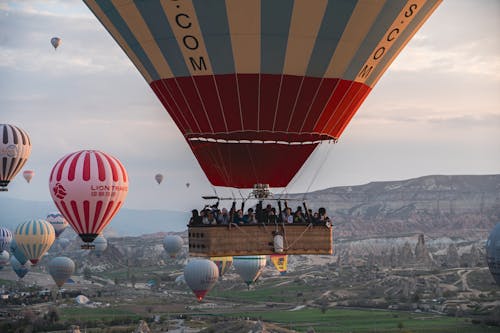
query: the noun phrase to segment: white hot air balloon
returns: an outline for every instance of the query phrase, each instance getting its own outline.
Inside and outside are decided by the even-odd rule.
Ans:
[[[51,38],[51,41],[50,41],[55,50],[57,50],[57,49],[60,45],[62,41],[61,38],[57,37],[55,37]]]
[[[35,174],[36,173],[32,170],[26,170],[23,172],[23,176],[28,183],[30,183],[31,180]]]
[[[105,250],[107,249],[108,245],[108,243],[105,237],[101,234],[99,235],[98,235],[92,244],[95,246],[93,250],[93,252],[94,250],[97,257],[100,257]]]
[[[163,181],[164,177],[162,174],[156,174],[155,177],[156,182],[159,184]]]
[[[10,257],[9,252],[5,251],[1,251],[3,252],[0,252],[0,269],[1,269],[6,265],[9,263],[9,259]]]
[[[200,302],[216,283],[219,277],[218,269],[216,265],[212,261],[205,259],[192,259],[186,266],[184,270],[184,278],[187,284],[196,296]]]
[[[52,212],[47,215],[46,220],[48,222],[54,227],[56,237],[57,239],[68,226],[69,225],[65,218],[64,217],[60,212]]]
[[[183,239],[180,236],[176,235],[168,235],[164,238],[163,242],[163,246],[166,252],[171,258],[175,258],[178,253],[182,250],[182,247],[184,243]]]
[[[258,255],[256,256],[241,256],[233,257],[233,265],[236,271],[248,286],[257,280],[261,274],[266,264],[266,255]]]

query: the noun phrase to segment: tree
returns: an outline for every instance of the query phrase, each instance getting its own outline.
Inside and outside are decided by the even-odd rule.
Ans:
[[[131,283],[133,288],[135,288],[136,281],[136,277],[135,274],[132,274],[130,278]]]
[[[83,271],[83,276],[85,280],[91,280],[92,278],[92,273],[89,267],[85,267],[85,269]]]

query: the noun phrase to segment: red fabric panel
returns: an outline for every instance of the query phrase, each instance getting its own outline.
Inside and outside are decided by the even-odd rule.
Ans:
[[[221,104],[219,100],[218,91],[216,87],[215,80],[213,76],[192,76],[196,84],[195,88],[199,94],[201,98],[202,108],[203,113],[208,113],[209,114],[208,118],[214,132],[227,132],[225,121],[221,107]]]
[[[189,126],[186,130],[186,132],[196,132],[198,133],[202,131],[199,125],[199,121],[195,118],[184,97],[180,87],[178,84],[177,79],[168,79],[166,80],[162,80],[164,84],[170,92],[173,99],[178,106],[180,112],[185,117],[187,122]]]
[[[352,82],[349,88],[341,100],[335,105],[337,105],[332,117],[330,118],[328,122],[323,124],[323,126],[320,130],[320,132],[324,132],[328,133],[331,130],[335,128],[343,121],[345,121],[345,115],[353,103],[353,100],[357,98],[359,92],[362,86],[362,83]]]
[[[338,87],[339,79],[326,79],[326,78],[322,80],[313,102],[311,106],[310,105],[310,110],[303,122],[303,126],[301,123],[301,131],[308,132],[317,132],[314,127],[321,115],[331,96],[333,91]]]
[[[319,133],[321,133],[324,127],[335,112],[339,104],[351,85],[351,81],[339,80],[337,84],[331,92],[327,103],[321,111],[320,115],[316,119],[316,123],[314,123],[312,131]]]
[[[258,125],[258,118],[257,118],[259,106],[258,102],[259,100],[259,74],[237,74],[238,87],[241,109],[243,120],[243,128],[251,130],[253,129],[257,129]]]
[[[200,165],[211,183],[216,186],[227,186],[239,188],[252,188],[255,183],[267,183],[274,187],[283,187],[288,184],[314,150],[317,145],[302,145],[298,146],[273,144],[225,144],[206,142],[188,141]]]
[[[211,125],[197,91],[192,77],[177,77],[176,80],[183,95],[188,105],[185,106],[189,108],[184,112],[192,112],[193,117],[195,118],[200,128],[201,132],[207,132],[205,133],[213,132]],[[176,100],[181,99],[176,96]],[[182,97],[182,95],[178,97]]]
[[[357,98],[353,102],[351,106],[348,111],[347,118],[338,125],[341,125],[331,131],[331,134],[337,136],[335,137],[340,137],[340,136],[350,122],[357,111],[371,91],[371,89],[369,86],[363,85],[358,94]]]
[[[259,125],[258,130],[272,130],[274,121],[280,88],[282,76],[280,75],[274,75],[262,74],[260,84],[260,96]]]
[[[316,93],[321,82],[321,78],[305,77],[302,84],[298,97],[294,112],[290,121],[290,125],[288,129],[291,132],[299,132],[304,122],[305,117],[306,118],[313,103]]]
[[[285,75],[283,77],[281,89],[279,96],[277,111],[275,122],[274,130],[283,132],[287,131],[288,125],[291,117],[294,111],[294,107],[298,96],[300,87],[304,77]]]
[[[216,81],[218,90],[222,104],[223,108],[224,115],[228,128],[228,132],[238,131],[242,129],[242,120],[240,110],[238,95],[238,88],[235,74],[228,74],[226,75],[221,75],[215,76]]]

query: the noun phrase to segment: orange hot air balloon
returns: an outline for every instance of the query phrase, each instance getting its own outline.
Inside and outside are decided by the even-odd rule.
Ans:
[[[320,142],[338,139],[362,103],[386,69],[442,0],[382,1],[360,1],[356,0],[334,1],[289,0],[279,1],[258,0],[170,1],[112,1],[83,0],[122,48],[149,84],[181,131],[212,185],[245,188],[261,183],[276,187],[286,186],[302,166]]]

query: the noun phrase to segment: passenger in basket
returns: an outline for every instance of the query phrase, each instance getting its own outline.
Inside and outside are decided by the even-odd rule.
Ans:
[[[329,217],[328,217],[326,213],[326,209],[323,207],[322,207],[318,209],[319,221],[320,224],[331,225],[331,221]]]
[[[306,222],[306,220],[302,213],[302,212],[300,205],[295,213],[294,218],[294,223],[301,223],[305,224]]]
[[[243,215],[243,211],[240,209],[238,209],[234,217],[233,222],[233,223],[238,224],[240,225],[245,223]]]
[[[206,224],[204,221],[204,224],[212,225],[216,225],[217,223],[216,219],[212,210],[207,210],[206,217]]]
[[[250,210],[247,216],[247,222],[245,223],[250,224],[257,224],[258,222],[258,220],[257,220],[254,212],[250,212]]]
[[[230,216],[226,208],[222,208],[221,212],[220,213],[217,217],[217,223],[220,224],[224,225],[228,225],[230,221]]]
[[[198,225],[202,224],[202,220],[201,215],[200,217],[197,209],[193,209],[192,211],[192,215],[189,222],[189,225]]]
[[[293,222],[293,214],[292,216],[291,208],[287,207],[283,213],[282,214],[282,219],[284,223],[292,224]]]

